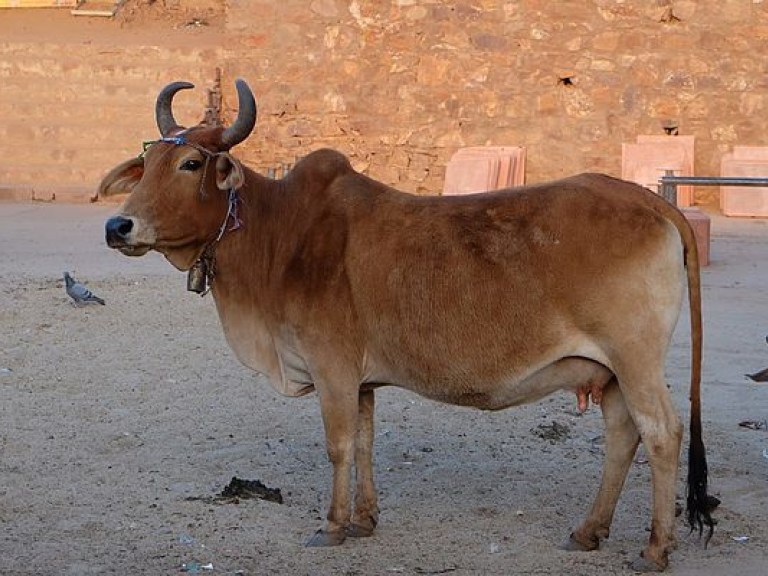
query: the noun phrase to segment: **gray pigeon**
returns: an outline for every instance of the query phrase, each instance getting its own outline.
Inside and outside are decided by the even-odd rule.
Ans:
[[[756,382],[768,382],[768,368],[764,369],[764,370],[757,372],[753,374],[747,374],[746,376],[752,380]]]
[[[68,272],[64,272],[63,275],[66,285],[66,292],[76,304],[95,302],[105,306],[105,301],[92,293],[86,286],[76,281]]]
[[[759,382],[768,382],[768,368],[753,374],[747,374],[746,376],[754,381]],[[768,336],[766,336],[766,342],[768,345]]]

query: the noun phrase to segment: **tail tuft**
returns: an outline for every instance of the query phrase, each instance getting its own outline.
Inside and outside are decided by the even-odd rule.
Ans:
[[[708,472],[704,445],[701,438],[701,429],[695,430],[692,426],[689,450],[687,508],[687,519],[692,532],[697,529],[701,537],[706,526],[707,530],[705,546],[712,536],[715,523],[710,513],[720,502],[707,494],[707,480]]]

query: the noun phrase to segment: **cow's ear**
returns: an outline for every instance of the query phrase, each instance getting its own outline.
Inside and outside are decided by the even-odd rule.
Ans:
[[[144,171],[144,163],[143,158],[132,158],[111,170],[103,179],[98,188],[97,197],[107,197],[125,194],[129,194],[142,178]]]
[[[220,153],[217,158],[216,165],[216,181],[217,187],[221,190],[228,190],[241,188],[244,182],[244,175],[242,166],[239,161],[227,153]]]

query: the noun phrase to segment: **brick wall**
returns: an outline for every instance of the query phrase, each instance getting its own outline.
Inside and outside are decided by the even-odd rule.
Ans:
[[[587,170],[620,174],[621,144],[640,134],[662,134],[665,123],[696,137],[695,172],[701,175],[718,175],[720,158],[735,145],[766,145],[768,0],[559,0],[228,0],[219,44],[205,48],[142,47],[151,57],[140,57],[134,49],[75,44],[64,45],[0,42],[0,181],[27,181],[24,149],[46,150],[29,170],[54,169],[59,184],[86,183],[120,159],[147,133],[154,134],[152,111],[155,92],[170,79],[189,79],[205,86],[217,64],[224,69],[225,110],[234,107],[232,80],[240,75],[249,81],[259,101],[259,121],[253,137],[238,150],[247,162],[262,169],[288,162],[320,146],[332,146],[350,155],[354,165],[375,178],[415,193],[439,193],[447,160],[458,147],[484,144],[527,146],[527,181],[539,181]],[[204,92],[179,100],[199,116],[204,100]],[[30,86],[50,95],[42,105],[24,96]],[[715,203],[716,189],[697,189],[697,202]],[[78,65],[59,63],[60,54],[78,52]],[[121,114],[131,118],[126,128],[113,128]]]

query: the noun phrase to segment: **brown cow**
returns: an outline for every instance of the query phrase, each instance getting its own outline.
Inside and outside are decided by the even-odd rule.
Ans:
[[[326,525],[309,541],[309,545],[337,545],[348,536],[369,536],[379,518],[372,465],[374,389],[385,384],[403,387],[438,401],[495,410],[536,400],[561,389],[577,392],[582,408],[590,395],[600,402],[606,425],[606,456],[602,482],[588,518],[569,536],[568,548],[592,550],[607,536],[619,495],[639,441],[646,446],[652,471],[652,522],[650,539],[635,568],[663,570],[674,542],[675,492],[682,428],[664,379],[665,358],[688,284],[692,336],[691,429],[688,481],[688,519],[692,527],[713,529],[706,503],[707,474],[700,420],[701,316],[700,282],[696,246],[691,229],[677,208],[640,186],[599,174],[584,174],[554,182],[465,197],[421,197],[399,192],[356,172],[344,156],[328,149],[311,153],[280,181],[266,178],[245,167],[227,151],[249,135],[256,121],[256,104],[245,82],[237,80],[240,112],[232,127],[178,127],[170,108],[175,92],[193,85],[174,82],[159,94],[156,115],[162,137],[143,156],[118,166],[101,182],[101,195],[132,192],[119,212],[106,223],[107,245],[133,257],[158,250],[179,270],[190,270],[191,289],[201,291],[209,283],[228,342],[241,362],[266,376],[281,393],[296,396],[318,392],[333,475],[332,496]],[[354,507],[350,499],[352,463],[356,468]]]

